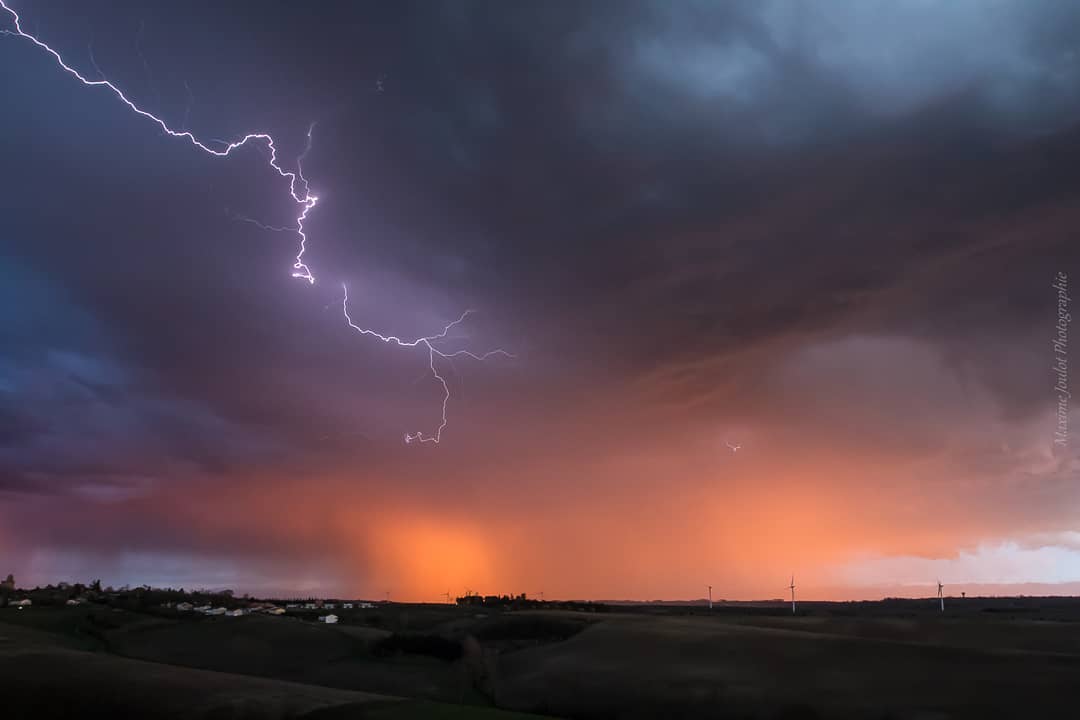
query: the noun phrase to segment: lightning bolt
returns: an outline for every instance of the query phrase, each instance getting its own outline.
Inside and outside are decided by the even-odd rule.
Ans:
[[[104,77],[94,61],[101,79],[91,80],[66,63],[60,53],[34,35],[23,31],[19,14],[4,1],[0,0],[0,8],[11,17],[14,30],[2,29],[0,34],[24,38],[51,56],[61,69],[88,87],[104,87],[136,114],[154,123],[168,136],[186,140],[197,149],[216,157],[226,157],[242,147],[261,144],[269,151],[268,166],[288,182],[289,192],[298,209],[294,228],[271,227],[245,216],[235,216],[236,220],[252,223],[266,230],[287,230],[298,234],[299,243],[291,276],[315,285],[315,277],[304,260],[308,239],[304,225],[309,213],[318,204],[318,197],[312,193],[308,181],[303,173],[302,162],[311,149],[314,122],[308,129],[305,149],[296,160],[296,170],[287,170],[279,163],[274,139],[270,134],[261,132],[250,133],[232,142],[216,141],[224,147],[214,148],[204,143],[188,130],[174,130],[164,120],[140,107],[125,95],[122,90]],[[499,355],[509,358],[515,357],[501,348],[480,354],[465,350],[445,352],[433,343],[447,338],[447,333],[474,312],[468,309],[456,320],[446,325],[441,333],[406,341],[394,335],[386,335],[354,324],[348,312],[348,291],[345,285],[342,308],[349,327],[357,332],[403,348],[423,347],[427,349],[430,371],[443,390],[441,421],[434,433],[406,433],[404,437],[406,444],[414,442],[438,444],[447,423],[447,407],[450,397],[449,386],[437,367],[436,357],[451,361],[455,357],[465,356],[480,361]]]
[[[383,335],[373,330],[356,325],[351,319],[348,309],[348,287],[343,284],[342,310],[348,326],[362,335],[373,337],[385,343],[407,348],[424,347],[428,351],[429,367],[434,378],[441,385],[443,392],[441,422],[434,433],[426,435],[422,432],[406,433],[404,439],[406,444],[416,441],[422,443],[432,442],[438,444],[441,439],[441,433],[448,423],[447,416],[447,407],[450,397],[449,385],[436,367],[436,356],[452,362],[453,357],[467,357],[480,361],[496,356],[500,356],[512,359],[514,355],[502,349],[496,349],[480,354],[465,350],[446,352],[441,350],[432,343],[446,338],[450,330],[464,321],[473,311],[465,310],[458,319],[446,325],[440,333],[408,340],[392,335]]]
[[[61,55],[49,45],[22,29],[20,15],[2,0],[0,0],[0,7],[10,15],[13,21],[14,31],[6,30],[0,31],[6,35],[13,35],[26,39],[52,56],[63,70],[87,86],[107,88],[133,112],[155,123],[162,131],[170,136],[186,140],[199,149],[213,156],[226,157],[236,150],[249,144],[264,143],[270,154],[268,165],[283,178],[289,180],[289,191],[295,203],[301,207],[296,220],[296,231],[300,238],[299,248],[294,263],[292,276],[314,284],[315,278],[303,260],[306,251],[307,237],[304,230],[304,223],[310,210],[316,206],[319,198],[312,194],[303,173],[285,170],[278,162],[274,138],[266,133],[250,133],[236,141],[225,143],[224,149],[215,149],[205,144],[189,131],[175,131],[165,121],[138,106],[110,81],[105,79],[91,80],[66,63]],[[302,191],[298,189],[298,183],[303,185]]]

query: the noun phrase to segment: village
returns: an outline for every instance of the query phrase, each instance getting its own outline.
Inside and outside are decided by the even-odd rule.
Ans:
[[[246,595],[237,597],[231,589],[189,590],[182,588],[157,588],[147,585],[116,588],[105,586],[98,579],[87,584],[63,582],[53,585],[20,589],[16,587],[14,577],[10,574],[0,584],[0,609],[23,611],[36,607],[76,607],[88,605],[106,606],[118,611],[122,610],[168,616],[237,618],[249,615],[276,616],[290,616],[303,620],[331,624],[350,621],[343,612],[353,617],[356,612],[401,605],[387,598],[379,601],[308,598],[257,598]],[[568,601],[552,602],[528,597],[524,594],[484,595],[468,591],[458,598],[445,593],[446,604],[479,609],[515,610],[558,607],[563,609],[596,612],[606,608],[597,603]]]
[[[261,600],[247,597],[236,598],[231,590],[207,590],[161,589],[148,586],[112,588],[102,588],[99,580],[87,584],[62,582],[55,585],[20,590],[16,588],[14,576],[10,574],[0,584],[0,607],[16,611],[25,611],[35,606],[54,607],[60,606],[77,607],[89,604],[108,605],[117,610],[124,609],[234,618],[254,614],[277,616],[292,614],[308,618],[314,614],[318,622],[337,625],[341,617],[332,611],[375,609],[380,603],[369,601],[336,601],[312,598],[290,602]]]
[[[223,606],[214,606],[209,604],[197,606],[190,602],[184,601],[176,603],[167,600],[161,607],[183,613],[200,613],[207,616],[239,617],[250,614],[261,614],[275,616],[284,615],[290,611],[328,611],[338,609],[338,603],[315,600],[310,602],[300,603],[287,603],[283,606],[270,602],[253,602],[243,607],[227,608]],[[375,603],[366,601],[359,602],[343,602],[339,605],[341,610],[370,609],[375,608]],[[339,616],[332,613],[318,615],[317,621],[328,624],[335,624],[339,622]]]

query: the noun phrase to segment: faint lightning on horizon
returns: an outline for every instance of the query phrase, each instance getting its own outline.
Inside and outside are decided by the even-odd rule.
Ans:
[[[167,135],[188,140],[193,146],[214,157],[227,157],[235,150],[250,144],[264,144],[269,153],[268,164],[277,174],[289,181],[290,196],[299,209],[293,228],[270,226],[245,216],[233,215],[236,220],[254,224],[265,230],[295,232],[300,239],[291,276],[315,284],[315,278],[304,259],[307,249],[307,237],[304,224],[309,212],[318,204],[318,197],[312,193],[301,164],[311,149],[314,122],[308,127],[306,149],[296,158],[296,170],[287,170],[279,164],[274,138],[266,132],[250,133],[235,141],[210,140],[223,146],[217,150],[200,140],[189,130],[174,130],[161,118],[141,108],[104,76],[93,57],[91,48],[91,62],[102,79],[89,79],[65,62],[59,52],[22,28],[20,15],[4,1],[0,0],[0,8],[11,16],[14,30],[2,29],[0,34],[24,38],[53,57],[60,68],[86,86],[107,88],[133,112],[153,122]],[[406,433],[404,439],[407,444],[414,441],[440,443],[442,432],[447,425],[447,406],[450,396],[449,386],[436,367],[436,356],[452,361],[453,357],[466,356],[480,361],[497,355],[514,358],[509,352],[499,349],[480,354],[465,350],[444,353],[432,343],[447,338],[447,333],[474,312],[468,309],[456,320],[446,325],[441,333],[409,340],[381,333],[355,325],[348,313],[348,291],[345,285],[342,309],[349,327],[360,333],[403,348],[427,347],[431,373],[443,389],[441,422],[434,433],[426,435],[422,432]],[[149,67],[139,48],[139,54],[148,73]]]

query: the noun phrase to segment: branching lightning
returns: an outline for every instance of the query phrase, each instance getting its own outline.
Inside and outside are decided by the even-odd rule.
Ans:
[[[450,361],[455,357],[468,357],[480,361],[496,356],[513,358],[513,355],[502,349],[497,349],[480,354],[465,350],[450,352],[442,351],[432,343],[446,339],[450,330],[464,321],[473,311],[465,310],[458,319],[446,325],[440,333],[411,340],[404,340],[396,336],[381,334],[373,330],[361,327],[353,323],[348,310],[348,287],[343,285],[342,310],[349,327],[362,335],[374,337],[383,342],[401,347],[426,347],[429,357],[429,366],[433,376],[443,389],[441,423],[433,434],[426,435],[421,432],[404,434],[406,444],[416,441],[423,443],[429,442],[440,443],[441,433],[448,423],[447,416],[447,406],[450,396],[449,386],[436,365],[436,356]]]
[[[266,232],[295,233],[296,227],[278,226],[274,226],[265,224],[258,220],[245,215],[234,213],[230,211],[226,207],[226,214],[232,219],[236,221],[251,224]]]
[[[0,0],[0,8],[11,16],[14,30],[2,29],[0,34],[24,38],[53,57],[60,68],[86,86],[106,88],[133,112],[153,122],[168,136],[187,140],[195,147],[212,156],[225,157],[247,145],[264,145],[269,152],[268,164],[278,175],[288,180],[290,197],[299,208],[294,227],[288,228],[269,226],[244,216],[233,216],[237,220],[254,224],[266,230],[295,232],[300,239],[292,270],[292,277],[302,279],[313,285],[316,278],[304,260],[308,239],[304,225],[309,213],[318,204],[318,197],[311,192],[309,183],[303,173],[302,162],[311,149],[314,122],[308,129],[305,149],[296,160],[296,170],[287,170],[279,163],[274,138],[266,132],[250,133],[235,141],[210,140],[223,146],[216,149],[204,143],[188,130],[175,130],[159,117],[141,108],[102,74],[91,54],[91,61],[100,76],[97,80],[89,79],[67,63],[57,51],[34,35],[23,30],[20,15],[4,1]],[[430,372],[443,389],[440,424],[433,433],[405,433],[404,442],[439,443],[447,423],[447,407],[450,397],[449,386],[437,367],[436,357],[452,362],[452,358],[464,356],[481,361],[497,355],[513,359],[513,355],[501,349],[479,354],[464,350],[448,352],[439,349],[434,343],[446,339],[450,330],[464,321],[473,311],[467,310],[456,320],[445,326],[441,333],[406,341],[394,335],[386,335],[354,324],[348,312],[348,289],[343,285],[342,309],[349,327],[357,332],[403,348],[425,347],[428,351]],[[144,67],[149,74],[149,67],[143,57]]]
[[[4,30],[4,34],[25,38],[52,56],[62,69],[85,85],[107,88],[132,111],[158,125],[162,131],[173,137],[186,139],[194,146],[211,155],[222,157],[228,156],[235,150],[251,143],[264,143],[270,154],[268,165],[281,176],[289,180],[289,187],[292,198],[301,208],[296,221],[296,231],[300,238],[300,243],[293,269],[293,277],[304,279],[313,285],[315,279],[309,268],[303,261],[307,239],[304,229],[304,223],[309,212],[318,202],[317,196],[311,194],[307,182],[300,173],[286,170],[278,163],[276,146],[273,137],[266,133],[250,133],[236,141],[225,143],[224,149],[215,149],[205,144],[189,131],[176,131],[160,118],[138,106],[110,81],[103,79],[91,80],[66,63],[61,55],[50,46],[22,29],[20,16],[2,0],[0,0],[0,7],[12,17],[14,31]],[[298,183],[303,185],[303,191],[298,190]]]

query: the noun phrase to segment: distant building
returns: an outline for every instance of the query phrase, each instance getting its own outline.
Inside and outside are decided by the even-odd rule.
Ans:
[[[196,612],[205,613],[213,608],[209,605],[202,605],[204,606],[199,606],[192,608]]]
[[[280,614],[275,611],[280,610],[283,614],[284,610],[269,602],[265,602],[261,603],[256,603],[248,606],[248,612],[254,613],[275,614]]]
[[[288,609],[296,609],[300,607],[301,606],[297,603],[290,603],[286,605],[287,610]]]
[[[327,615],[319,617],[319,621],[328,624],[334,624],[338,623],[338,616],[332,614]]]
[[[280,607],[272,607],[264,611],[268,614],[275,615],[281,615],[285,614],[286,610]]]
[[[247,610],[240,608],[236,609],[225,611],[225,615],[231,617],[239,617],[247,614]]]
[[[17,607],[27,607],[32,606],[32,602],[29,598],[25,598],[20,600],[14,601],[11,605]]]
[[[191,603],[187,602],[181,602],[177,604],[175,609],[180,612],[187,612],[191,611],[195,608]]]
[[[323,606],[324,609],[335,609],[335,606],[336,607],[334,603],[325,603]]]
[[[303,607],[305,609],[316,609],[317,607],[315,603],[305,603]]]
[[[72,599],[68,599],[65,604],[68,606],[77,606],[83,604],[83,600],[74,598]]]
[[[342,605],[342,609],[350,609],[348,610],[354,609],[354,603],[343,603]]]
[[[226,614],[227,610],[223,607],[219,607],[206,610],[204,614],[208,616],[222,616]]]
[[[374,604],[370,602],[361,602],[356,605],[362,609],[370,609],[374,608]]]

